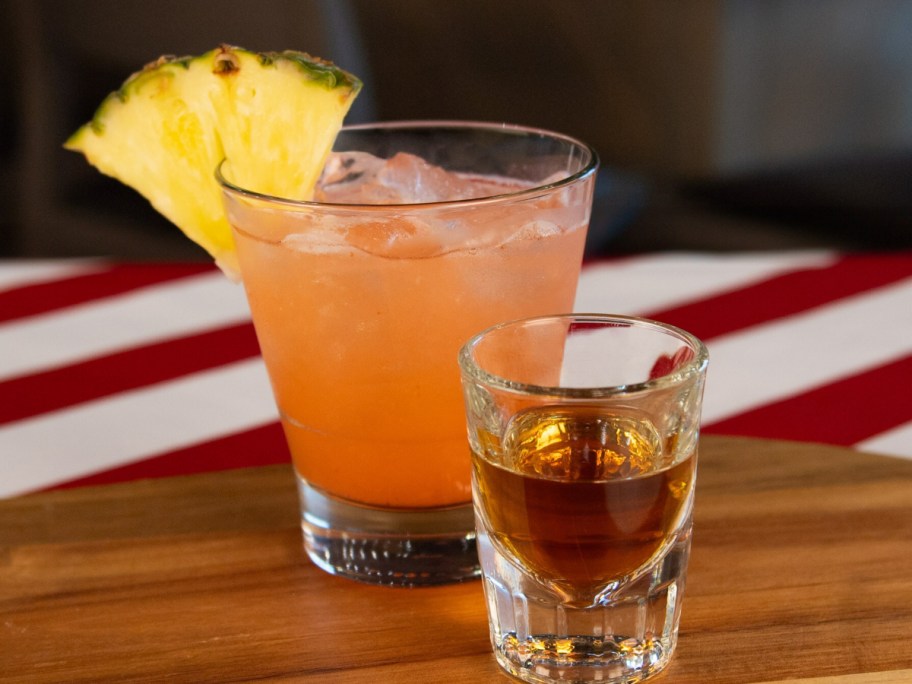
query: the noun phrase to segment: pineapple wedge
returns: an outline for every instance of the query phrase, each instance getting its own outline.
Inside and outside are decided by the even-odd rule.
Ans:
[[[83,153],[91,165],[140,192],[161,213],[207,251],[230,277],[238,278],[235,250],[214,171],[223,158],[230,160],[232,182],[255,192],[294,199],[309,199],[344,118],[362,85],[354,76],[325,61],[294,51],[258,53],[225,44],[198,57],[161,57],[127,79],[121,87],[104,100],[91,121],[80,128],[65,142],[65,148]]]

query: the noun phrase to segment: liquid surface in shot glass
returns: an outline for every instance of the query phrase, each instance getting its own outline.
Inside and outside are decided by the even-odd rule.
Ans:
[[[605,413],[603,409],[581,406],[535,408],[517,415],[508,427],[501,455],[473,454],[477,491],[486,529],[496,548],[563,596],[568,605],[584,607],[592,604],[597,594],[618,581],[625,580],[663,552],[690,512],[697,460],[693,451],[668,462],[654,427],[647,421]]]
[[[554,192],[529,196],[502,206],[451,205],[423,210],[413,205],[392,216],[382,208],[347,212],[341,205],[331,214],[229,210],[249,304],[296,470],[312,486],[347,501],[384,507],[419,508],[465,504],[471,500],[471,468],[465,445],[465,418],[456,356],[461,344],[473,334],[499,321],[572,309],[586,234],[586,203]],[[478,182],[482,196],[517,191],[516,180],[440,176],[437,172],[424,183],[458,183],[466,194],[465,183]],[[348,165],[345,176],[358,179],[355,187],[339,190],[333,201],[356,202],[361,193],[386,193],[365,183]]]

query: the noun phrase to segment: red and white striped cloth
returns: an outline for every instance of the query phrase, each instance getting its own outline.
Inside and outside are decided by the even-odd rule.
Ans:
[[[0,496],[6,497],[49,488],[182,474],[289,461],[241,287],[231,283],[211,266],[180,264],[127,264],[93,260],[0,262]],[[595,262],[583,268],[576,310],[646,315],[683,327],[706,341],[711,357],[704,411],[704,432],[829,443],[912,459],[912,253],[858,255],[819,252],[719,254],[664,253]]]

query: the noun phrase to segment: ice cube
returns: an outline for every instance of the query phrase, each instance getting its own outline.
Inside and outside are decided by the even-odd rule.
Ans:
[[[431,225],[415,219],[393,218],[389,219],[361,222],[351,225],[346,232],[346,242],[358,249],[377,256],[392,258],[425,258],[438,255],[444,251],[444,247]]]
[[[516,240],[523,240],[538,239],[558,235],[562,232],[561,227],[551,221],[543,220],[534,220],[521,226],[513,235],[511,239]]]
[[[463,180],[459,176],[452,174],[437,166],[430,164],[419,157],[405,153],[397,153],[385,163],[378,173],[377,180],[386,188],[394,192],[401,203],[426,203],[471,198],[474,189],[471,183]]]
[[[344,152],[331,154],[317,187],[315,198],[323,202],[358,204],[414,204],[482,198],[518,191],[528,186],[515,180],[478,176],[449,172],[414,155],[400,152],[385,160],[363,152]]]
[[[325,166],[315,192],[315,198],[321,202],[346,204],[369,203],[369,190],[378,185],[376,178],[379,171],[384,164],[384,160],[367,153],[359,152],[332,153]]]
[[[309,231],[307,232],[293,233],[286,236],[282,239],[282,245],[292,250],[314,254],[324,254],[350,251],[350,247],[347,246],[340,236],[323,232]]]

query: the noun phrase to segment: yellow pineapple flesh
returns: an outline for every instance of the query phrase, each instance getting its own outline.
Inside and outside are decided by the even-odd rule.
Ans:
[[[232,183],[257,193],[299,200],[309,199],[343,120],[361,87],[360,80],[328,62],[294,51],[259,53],[224,45],[197,57],[161,57],[127,79],[121,87],[105,99],[92,119],[68,139],[64,147],[83,153],[91,165],[137,190],[161,213],[206,250],[229,275],[238,276],[232,236],[221,201],[221,191],[214,171],[223,158],[230,162]]]

